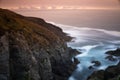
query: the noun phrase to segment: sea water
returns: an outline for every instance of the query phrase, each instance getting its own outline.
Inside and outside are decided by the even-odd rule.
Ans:
[[[118,31],[113,31],[102,29],[92,28],[82,27],[84,28],[80,27],[68,26],[69,25],[56,24],[52,22],[51,23],[58,26],[62,28],[64,32],[65,32],[70,36],[74,37],[72,41],[67,43],[68,46],[73,48],[74,49],[78,50],[79,52],[83,52],[82,53],[75,56],[80,62],[77,66],[76,70],[73,73],[69,79],[70,80],[86,80],[89,75],[93,72],[97,70],[104,70],[109,66],[115,65],[119,62],[119,58],[114,56],[115,60],[116,59],[115,61],[111,61],[105,58],[109,55],[105,54],[107,51],[116,50],[118,48],[120,48],[120,32]],[[100,65],[98,66],[94,66],[94,62],[93,64],[92,61],[99,61],[100,63]],[[89,67],[92,67],[92,69],[89,69]]]

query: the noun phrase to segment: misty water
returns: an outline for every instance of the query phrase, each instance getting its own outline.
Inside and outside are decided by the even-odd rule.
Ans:
[[[94,71],[99,70],[103,70],[107,68],[109,66],[116,65],[119,61],[119,57],[115,57],[114,55],[115,60],[116,59],[115,61],[111,61],[105,58],[108,56],[105,52],[113,50],[115,50],[120,47],[120,32],[118,31],[111,31],[103,29],[90,28],[84,27],[83,28],[81,27],[67,26],[69,25],[56,24],[52,22],[51,23],[58,26],[62,28],[64,32],[65,32],[69,35],[73,37],[74,37],[72,41],[67,43],[69,47],[73,47],[71,48],[76,49],[80,52],[83,52],[80,54],[75,56],[80,62],[77,66],[76,70],[73,73],[69,79],[70,80],[86,80],[89,75]],[[91,62],[94,61],[99,61],[101,64],[98,66],[94,66],[95,64]],[[90,66],[92,66],[92,69],[89,69]]]
[[[105,58],[108,56],[105,52],[113,50],[115,50],[120,47],[120,10],[85,10],[67,11],[55,11],[51,10],[53,11],[31,11],[24,12],[26,11],[20,12],[22,11],[18,11],[16,12],[21,13],[24,15],[30,16],[41,17],[47,21],[63,29],[63,31],[73,38],[73,40],[72,41],[67,43],[68,46],[73,48],[74,49],[78,50],[81,54],[75,56],[80,62],[76,67],[75,71],[73,73],[69,78],[69,80],[86,80],[89,75],[93,72],[97,70],[103,70],[107,68],[109,66],[115,65],[119,62],[119,58],[114,56],[114,57],[116,60],[115,61],[111,61]],[[94,61],[99,61],[100,63],[100,65],[98,66],[94,66],[95,64],[91,62]],[[90,67],[91,65],[91,69],[89,69]],[[71,61],[72,59],[74,63],[74,61],[72,58]]]

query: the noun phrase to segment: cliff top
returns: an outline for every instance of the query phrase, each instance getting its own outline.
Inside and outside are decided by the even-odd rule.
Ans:
[[[66,35],[63,33],[61,29],[51,24],[45,22],[43,19],[30,17],[25,17],[21,15],[15,13],[11,11],[4,9],[0,9],[0,36],[1,36],[7,32],[11,32],[18,33],[22,34],[27,37],[33,37],[31,38],[36,39],[36,41],[44,46],[46,46],[50,45],[54,43],[58,43],[64,40],[63,37],[66,39],[67,39]],[[29,43],[29,41],[31,39],[27,39]]]

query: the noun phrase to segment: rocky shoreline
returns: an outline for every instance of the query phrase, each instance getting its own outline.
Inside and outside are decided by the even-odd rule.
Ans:
[[[74,63],[73,61],[72,63],[71,58],[78,54],[78,52],[68,47],[67,48],[66,42],[70,40],[72,38],[63,33],[61,29],[51,24],[47,23],[42,19],[30,17],[25,17],[21,15],[15,13],[11,11],[3,9],[0,9],[0,80],[67,80],[68,78],[72,73],[76,67],[76,64],[78,64],[78,62],[76,59]]]
[[[105,70],[101,70],[93,72],[94,73],[90,76],[89,76],[87,80],[120,80],[120,62],[115,66],[111,66],[109,67]],[[111,61],[114,61],[113,55],[114,56],[119,57],[120,57],[120,49],[119,48],[113,51],[109,51],[105,53],[109,55],[109,56],[113,56],[111,57],[108,57],[110,58],[106,57]]]

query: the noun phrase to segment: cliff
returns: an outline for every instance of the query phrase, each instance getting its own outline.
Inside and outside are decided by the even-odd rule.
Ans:
[[[67,41],[71,39],[70,37],[66,36],[66,34],[62,32],[63,31],[59,28],[51,24],[47,23],[42,19],[30,17],[25,17],[21,15],[15,13],[11,11],[3,9],[0,9],[0,80],[67,80],[70,75],[75,68],[76,64],[71,61],[71,58],[77,54],[77,52],[67,47],[66,42]]]

